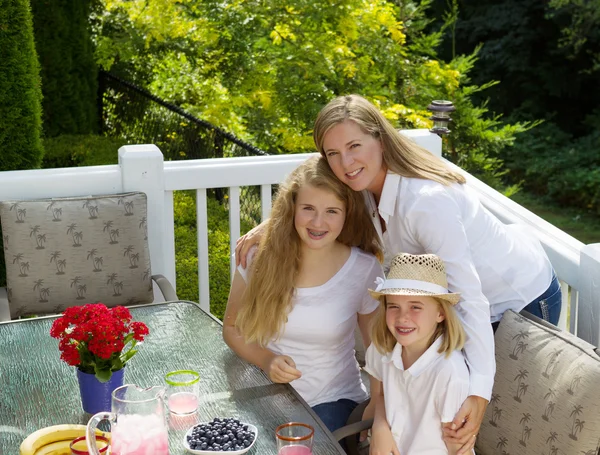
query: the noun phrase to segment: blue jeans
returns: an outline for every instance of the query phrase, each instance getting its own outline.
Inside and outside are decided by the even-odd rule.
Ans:
[[[562,303],[562,294],[560,284],[556,276],[553,272],[553,278],[547,290],[541,295],[530,303],[520,311],[526,311],[554,325],[558,323],[560,315]],[[499,320],[498,322],[492,323],[493,331],[496,332],[499,324]]]
[[[546,291],[536,299],[527,305],[523,310],[528,312],[554,325],[558,323],[561,311],[562,297],[561,288],[558,279],[554,273],[552,282]]]
[[[346,425],[349,417],[358,404],[352,400],[346,399],[341,399],[337,401],[322,403],[312,407],[313,410],[323,422],[331,432],[332,432]]]

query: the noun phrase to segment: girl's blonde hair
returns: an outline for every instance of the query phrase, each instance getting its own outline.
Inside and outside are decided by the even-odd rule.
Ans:
[[[433,297],[436,301],[441,311],[445,316],[444,320],[439,323],[428,345],[429,347],[438,337],[443,336],[442,344],[438,350],[439,353],[444,353],[447,358],[453,351],[462,349],[466,340],[466,336],[461,322],[452,304],[443,299]],[[394,336],[387,327],[386,318],[386,311],[387,307],[385,296],[379,297],[380,305],[372,322],[371,331],[371,339],[378,351],[383,354],[391,352],[394,348],[397,342]]]
[[[380,140],[383,148],[383,161],[388,169],[401,176],[433,180],[444,185],[455,183],[463,184],[467,181],[461,174],[452,170],[441,160],[399,133],[374,105],[364,98],[358,95],[347,95],[338,97],[329,102],[319,113],[315,122],[313,136],[316,148],[326,158],[323,146],[325,136],[330,129],[347,120],[354,121],[362,130],[365,134],[369,134],[375,138]]]
[[[355,246],[378,257],[382,262],[383,256],[377,233],[369,217],[363,195],[353,191],[336,177],[322,157],[315,156],[310,158],[293,171],[281,185],[273,205],[272,212],[263,237],[251,265],[248,284],[242,298],[242,304],[236,320],[236,326],[247,342],[256,342],[263,346],[278,336],[287,319],[294,293],[294,286],[300,264],[300,245],[301,241],[295,228],[295,203],[298,192],[303,186],[308,185],[331,192],[345,205],[345,222],[337,241],[350,247]]]

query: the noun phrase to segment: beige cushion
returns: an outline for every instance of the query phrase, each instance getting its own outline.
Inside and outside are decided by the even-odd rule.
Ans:
[[[146,224],[146,195],[142,193],[128,193],[116,195],[0,202],[0,215],[4,242],[7,273],[7,290],[11,317],[33,314],[54,313],[62,311],[65,307],[100,301],[108,306],[151,302],[153,298]]]
[[[505,313],[495,337],[497,369],[492,399],[488,407],[477,441],[476,450],[479,455],[506,454],[573,454],[596,455],[600,447],[600,358],[594,351],[593,346],[567,332],[551,329],[510,311]]]

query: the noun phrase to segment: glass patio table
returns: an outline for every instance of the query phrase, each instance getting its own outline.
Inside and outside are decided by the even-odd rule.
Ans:
[[[145,322],[149,326],[150,334],[126,367],[124,381],[142,386],[164,385],[164,376],[167,372],[180,369],[191,369],[200,372],[198,421],[208,421],[216,417],[235,417],[258,427],[258,438],[249,455],[263,455],[276,454],[275,430],[278,425],[291,421],[298,421],[310,424],[315,428],[313,453],[320,455],[344,455],[343,451],[331,434],[291,386],[272,383],[261,370],[238,358],[222,340],[220,321],[205,312],[195,303],[182,301],[146,305],[130,308],[134,320]],[[0,455],[18,455],[20,442],[29,434],[42,427],[65,423],[77,423],[86,424],[90,416],[82,411],[75,369],[60,360],[57,340],[50,337],[49,332],[54,316],[0,323]],[[169,429],[170,454],[177,455],[186,453],[182,443],[186,429]]]

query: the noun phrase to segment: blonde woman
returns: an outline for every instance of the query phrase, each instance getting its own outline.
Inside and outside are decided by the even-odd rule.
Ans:
[[[273,382],[290,383],[313,409],[331,431],[343,426],[356,405],[368,397],[362,380],[354,349],[354,332],[358,323],[365,345],[369,345],[368,324],[379,303],[368,294],[368,288],[375,278],[384,274],[377,255],[382,258],[376,231],[368,216],[363,197],[339,181],[323,158],[314,157],[308,160],[293,172],[280,187],[264,237],[255,251],[251,251],[248,268],[238,267],[233,280],[223,325],[223,336],[226,342],[239,356],[261,368]]]
[[[496,327],[505,310],[526,311],[556,324],[560,313],[561,301],[560,287],[551,265],[539,242],[519,227],[503,225],[482,206],[476,195],[466,186],[464,177],[451,169],[442,161],[400,134],[372,103],[357,95],[336,97],[322,109],[316,120],[313,134],[316,147],[338,178],[349,187],[364,194],[375,226],[386,251],[385,264],[389,264],[389,255],[401,251],[415,254],[434,253],[445,262],[450,290],[462,294],[457,309],[467,335],[464,350],[470,372],[470,387],[469,396],[454,419],[454,428],[443,430],[449,442],[464,444],[458,455],[467,453],[474,445],[492,389],[495,371],[493,330],[490,321]],[[239,241],[236,258],[243,262],[250,244],[257,241],[261,234],[259,229]]]
[[[455,454],[460,448],[459,444],[446,443],[443,439],[442,426],[449,426],[469,391],[469,372],[462,353],[465,336],[461,323],[453,307],[459,300],[459,294],[449,292],[443,260],[432,254],[418,255],[403,253],[393,258],[387,279],[378,281],[376,289],[370,294],[380,301],[380,307],[373,322],[371,346],[367,349],[365,370],[376,380],[376,388],[382,391],[371,399],[376,403],[371,442],[371,453],[375,455],[428,453],[434,455]]]

